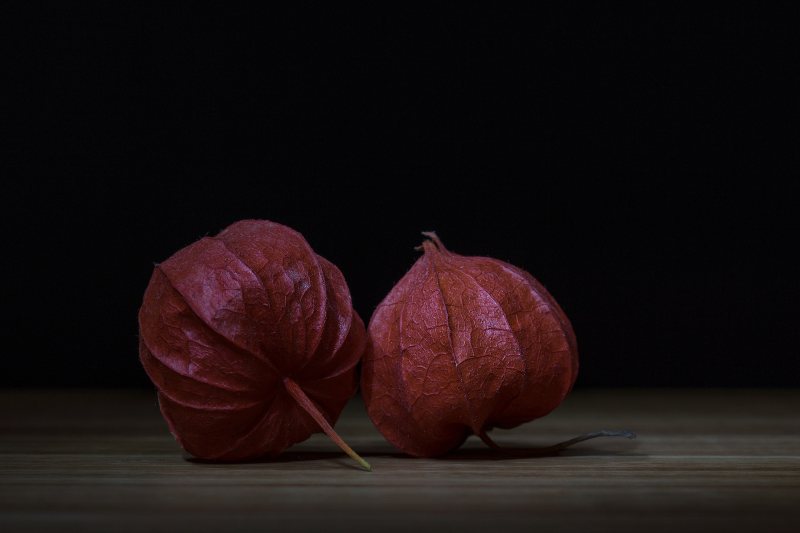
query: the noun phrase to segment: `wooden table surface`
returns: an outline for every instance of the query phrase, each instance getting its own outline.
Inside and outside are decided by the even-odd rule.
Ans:
[[[372,427],[361,403],[354,399],[337,425],[338,432],[373,464],[373,473],[361,471],[321,434],[286,452],[280,460],[234,465],[205,464],[187,461],[162,422],[153,393],[145,391],[0,391],[0,531],[65,530],[229,531],[234,530],[273,531],[337,530],[360,531],[575,531],[800,531],[800,390],[578,390],[551,416],[510,431],[492,432],[501,446],[547,445],[589,430],[619,428],[636,430],[638,440],[600,439],[584,442],[556,457],[503,459],[472,436],[461,451],[443,460],[410,459],[397,454]]]

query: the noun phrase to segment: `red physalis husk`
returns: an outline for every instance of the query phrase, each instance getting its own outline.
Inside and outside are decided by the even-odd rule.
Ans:
[[[141,363],[157,388],[161,410],[171,430],[183,448],[195,457],[211,460],[236,461],[274,455],[322,430],[364,467],[370,466],[347,446],[331,427],[357,388],[356,367],[365,347],[365,327],[352,306],[349,289],[339,269],[313,252],[301,234],[285,226],[264,220],[245,220],[232,225],[214,237],[206,237],[182,249],[154,269],[139,315]]]
[[[528,273],[507,263],[491,258],[462,256],[447,250],[434,233],[426,233],[431,239],[423,244],[424,253],[378,307],[370,322],[368,347],[364,360],[361,385],[370,418],[388,441],[407,454],[427,457],[440,455],[459,447],[469,434],[476,434],[492,446],[487,433],[492,427],[511,428],[545,415],[560,404],[574,384],[578,369],[577,343],[569,320],[554,299],[541,284]]]

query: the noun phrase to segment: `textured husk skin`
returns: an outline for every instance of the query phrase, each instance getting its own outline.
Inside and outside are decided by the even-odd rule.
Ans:
[[[301,234],[285,226],[264,220],[246,220],[235,223],[216,236],[204,238],[184,248],[154,268],[139,313],[140,337],[140,360],[157,389],[161,411],[173,435],[187,452],[198,458],[219,461],[239,461],[274,455],[321,429],[287,392],[283,379],[288,378],[297,383],[330,423],[334,424],[348,399],[356,392],[356,366],[367,342],[364,324],[352,307],[349,290],[339,269],[313,252]]]
[[[442,455],[459,447],[470,434],[484,434],[494,427],[511,428],[546,415],[561,403],[574,384],[578,369],[577,341],[568,318],[544,286],[526,272],[507,263],[487,257],[466,257],[450,252],[437,241],[424,243],[424,253],[381,303],[371,318],[368,330],[368,344],[363,363],[361,387],[370,418],[386,439],[401,451],[413,456],[430,457]]]

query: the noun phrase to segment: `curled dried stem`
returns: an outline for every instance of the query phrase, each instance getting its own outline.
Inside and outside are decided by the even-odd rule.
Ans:
[[[485,431],[481,431],[478,436],[486,445],[492,449],[508,455],[523,456],[527,457],[534,456],[549,456],[556,455],[561,451],[577,443],[596,438],[603,437],[620,437],[630,439],[634,439],[638,436],[634,432],[627,430],[599,430],[601,431],[592,432],[577,436],[573,438],[550,446],[534,448],[515,449],[503,448],[498,445],[487,435]]]

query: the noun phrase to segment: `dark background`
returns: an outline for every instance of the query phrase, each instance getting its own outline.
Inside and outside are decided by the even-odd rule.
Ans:
[[[631,10],[611,6],[490,12],[457,7],[448,12],[250,11],[227,5],[208,11],[195,5],[114,7],[83,5],[44,7],[23,3],[4,6],[8,94],[2,103],[6,134],[3,165],[2,386],[149,386],[137,358],[137,310],[153,265],[194,240],[242,218],[267,218],[299,229],[317,252],[339,265],[350,285],[357,310],[366,318],[417,257],[421,230],[436,230],[451,250],[500,258],[529,270],[551,290],[573,321],[581,348],[580,386],[797,386],[800,369],[797,265],[790,259],[797,245],[797,58],[792,41],[797,29],[796,13],[767,13],[756,7],[701,12],[645,3]]]

